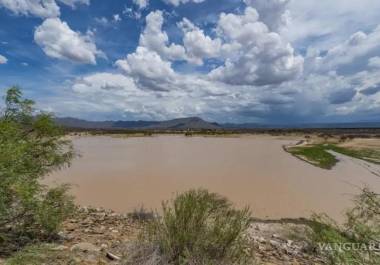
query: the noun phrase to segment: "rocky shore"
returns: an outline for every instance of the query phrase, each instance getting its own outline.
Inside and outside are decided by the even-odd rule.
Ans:
[[[128,250],[135,240],[137,240],[139,232],[143,229],[145,216],[141,219],[136,216],[125,214],[119,214],[112,211],[96,208],[81,208],[74,218],[69,219],[65,222],[62,230],[59,234],[60,239],[55,243],[50,245],[49,255],[46,254],[46,262],[43,264],[55,264],[59,265],[74,264],[92,265],[109,264],[123,264],[123,258],[128,254]],[[285,221],[271,222],[266,222],[257,220],[253,222],[249,231],[255,251],[255,264],[276,265],[308,265],[325,264],[323,258],[317,256],[310,250],[306,241],[300,235],[306,234],[307,226],[303,224],[293,223]]]

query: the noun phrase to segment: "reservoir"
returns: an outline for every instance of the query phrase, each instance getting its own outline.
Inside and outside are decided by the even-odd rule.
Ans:
[[[160,209],[162,201],[170,199],[177,193],[193,188],[205,188],[226,196],[238,207],[250,206],[253,216],[262,218],[307,217],[311,214],[324,212],[340,221],[345,209],[352,205],[352,196],[360,192],[359,188],[366,185],[375,191],[380,192],[380,177],[373,174],[356,159],[342,156],[340,162],[331,170],[324,170],[299,160],[283,150],[283,145],[294,143],[300,139],[293,138],[282,138],[264,135],[229,137],[188,137],[177,135],[160,135],[151,137],[82,136],[73,138],[74,147],[80,157],[76,158],[70,168],[55,172],[45,180],[49,183],[72,183],[72,192],[79,204],[108,208],[121,212],[129,212],[142,206],[148,209]]]

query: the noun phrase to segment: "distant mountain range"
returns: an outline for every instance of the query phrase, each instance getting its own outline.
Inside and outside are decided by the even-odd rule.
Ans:
[[[90,121],[68,117],[63,118],[56,118],[56,122],[62,126],[70,128],[93,129],[117,129],[154,130],[185,130],[189,129],[198,130],[203,129],[207,130],[230,129],[305,129],[328,128],[380,128],[380,122],[367,122],[345,123],[325,123],[303,124],[275,124],[275,125],[255,123],[248,123],[240,124],[228,123],[222,124],[209,122],[197,117],[184,118],[162,121]]]
[[[187,118],[183,118],[164,121],[89,121],[73,118],[56,118],[57,123],[63,126],[71,128],[94,129],[134,129],[147,130],[151,129],[164,130],[176,130],[199,129],[208,129],[212,130],[223,129],[223,127],[216,123],[207,122],[200,118],[196,117],[191,117]]]

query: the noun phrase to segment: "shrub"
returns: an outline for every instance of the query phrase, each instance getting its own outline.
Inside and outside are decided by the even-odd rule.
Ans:
[[[52,188],[47,191],[36,210],[36,224],[39,224],[47,236],[55,234],[60,228],[63,220],[64,220],[74,212],[76,208],[73,202],[73,197],[67,194],[69,187],[70,186],[64,185]]]
[[[0,118],[0,256],[31,241],[43,238],[47,239],[52,237],[57,231],[61,222],[69,215],[73,208],[72,198],[66,195],[67,186],[50,189],[41,184],[42,177],[52,171],[68,165],[74,154],[70,141],[64,139],[62,130],[56,126],[50,114],[35,113],[32,100],[22,99],[21,91],[14,87],[8,90],[5,100],[6,107]]]
[[[312,231],[310,238],[315,250],[323,246],[328,248],[323,250],[331,264],[343,264],[348,265],[355,264],[364,264],[371,265],[380,264],[380,196],[368,189],[363,189],[362,193],[355,198],[355,206],[346,213],[346,221],[343,225],[339,225],[326,215],[317,215],[313,216]]]
[[[250,224],[250,213],[248,209],[240,210],[234,209],[231,204],[223,197],[205,190],[192,190],[177,196],[173,201],[163,203],[163,212],[161,218],[156,218],[148,227],[143,237],[144,248],[154,254],[145,255],[160,261],[154,264],[246,264],[252,259],[252,250],[250,246],[247,230]],[[157,258],[157,252],[161,258]]]

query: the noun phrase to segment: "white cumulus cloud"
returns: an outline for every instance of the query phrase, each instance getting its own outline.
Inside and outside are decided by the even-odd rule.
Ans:
[[[0,54],[0,64],[6,64],[8,60],[6,57]]]
[[[236,85],[254,85],[259,86],[264,85],[277,84],[294,79],[303,71],[303,57],[296,55],[290,43],[286,41],[277,33],[270,31],[266,25],[258,20],[258,13],[251,7],[247,7],[243,15],[229,14],[222,13],[219,20],[217,32],[230,43],[236,43],[241,46],[238,56],[230,57],[226,59],[225,64],[210,72],[209,76],[213,79]]]
[[[39,17],[44,18],[52,17],[56,17],[60,15],[60,11],[59,7],[55,1],[56,0],[0,0],[0,5],[10,10],[14,13],[18,15],[30,15]]]
[[[200,3],[206,1],[204,0],[164,0],[166,3],[171,4],[175,6],[179,6],[180,4],[193,3]]]
[[[73,91],[81,93],[95,93],[103,91],[108,91],[112,90],[113,92],[123,90],[124,94],[126,91],[131,92],[136,91],[137,89],[134,82],[131,78],[124,76],[126,75],[109,73],[103,72],[105,73],[99,73],[86,76],[79,78],[74,82],[73,87]]]
[[[58,0],[58,1],[63,3],[73,8],[75,8],[77,4],[89,5],[90,4],[90,0]]]
[[[260,20],[266,24],[271,31],[277,31],[288,24],[290,17],[288,6],[290,0],[243,0],[247,5],[252,7],[256,9],[260,16]]]
[[[179,23],[180,28],[183,30],[184,34],[183,41],[186,52],[188,57],[188,61],[199,65],[203,64],[203,59],[208,58],[218,57],[222,46],[222,42],[219,38],[213,39],[209,37],[210,36],[205,35],[204,31],[197,27],[191,22],[185,18]]]
[[[79,32],[76,32],[71,29],[66,22],[62,21],[58,18],[48,18],[39,26],[35,29],[34,38],[35,42],[42,48],[46,55],[58,59],[63,59],[86,64],[96,64],[96,57],[102,55],[102,52],[98,50],[90,35],[84,35]]]
[[[149,4],[149,0],[133,0],[134,3],[141,9],[142,9],[146,8]]]
[[[135,53],[129,54],[125,60],[117,60],[116,65],[121,69],[128,75],[132,77],[140,84],[145,88],[149,89],[158,90],[167,90],[171,88],[166,85],[174,79],[176,75],[174,71],[171,66],[171,63],[162,59],[159,54],[144,47],[138,47]]]
[[[34,16],[43,18],[56,17],[60,16],[60,9],[57,3],[57,1],[69,6],[75,8],[77,4],[82,4],[89,5],[91,0],[0,0],[0,6],[8,9],[14,13],[14,14],[19,15]]]
[[[164,24],[163,11],[154,11],[149,14],[146,18],[146,27],[143,33],[141,34],[139,44],[144,47],[148,49],[156,52],[164,58],[172,60],[182,60],[186,58],[185,50],[183,46],[172,43],[173,44],[169,44],[169,38],[166,32],[162,30],[163,22]]]

